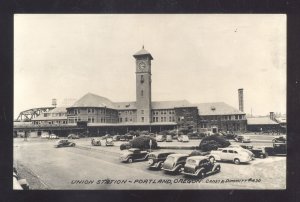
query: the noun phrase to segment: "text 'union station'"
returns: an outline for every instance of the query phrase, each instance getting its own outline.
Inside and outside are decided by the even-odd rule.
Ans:
[[[152,55],[143,48],[132,56],[135,58],[136,70],[136,101],[132,102],[114,102],[104,97],[90,93],[88,93],[75,102],[74,104],[67,107],[56,107],[40,113],[31,119],[30,125],[24,126],[24,129],[29,128],[32,130],[64,130],[66,131],[80,129],[78,123],[87,122],[87,129],[90,131],[96,131],[101,134],[108,132],[116,131],[121,133],[130,130],[146,130],[154,132],[170,129],[174,129],[180,126],[188,124],[193,126],[194,130],[201,132],[212,131],[212,132],[225,131],[245,131],[247,122],[244,112],[236,109],[222,102],[210,103],[191,103],[186,100],[164,101],[152,101],[151,96],[151,65]],[[16,125],[15,128],[23,129],[20,123],[20,126]]]

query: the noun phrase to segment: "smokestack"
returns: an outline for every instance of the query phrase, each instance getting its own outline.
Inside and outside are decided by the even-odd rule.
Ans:
[[[239,110],[243,112],[244,112],[244,102],[243,93],[243,89],[241,88],[242,89],[238,89],[238,93],[239,105]]]
[[[52,106],[55,107],[57,106],[57,102],[56,99],[52,99]]]
[[[273,120],[275,119],[274,112],[270,112],[270,119]]]

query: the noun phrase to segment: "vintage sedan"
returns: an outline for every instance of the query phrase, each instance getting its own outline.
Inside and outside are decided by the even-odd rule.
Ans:
[[[220,164],[214,162],[214,160],[206,156],[193,156],[187,158],[186,163],[182,172],[182,174],[190,176],[198,177],[203,178],[207,175],[209,174],[213,174],[219,172],[220,172],[221,168]]]
[[[61,147],[74,147],[76,144],[75,143],[70,141],[67,139],[60,139],[62,140],[58,140],[54,146],[58,148]]]
[[[182,138],[182,142],[189,142],[189,137],[187,135],[183,135]]]
[[[250,161],[253,160],[253,156],[248,152],[243,149],[233,148],[220,148],[217,150],[212,150],[210,154],[212,156],[218,161],[231,161],[235,163],[236,164],[245,163]]]
[[[167,159],[168,155],[173,154],[175,153],[173,152],[151,152],[148,157],[148,162],[150,170],[151,168],[156,169],[161,169],[163,162]]]
[[[181,169],[185,167],[184,166],[189,155],[187,154],[170,154],[164,162],[162,166],[162,169],[167,172],[180,173]]]
[[[101,146],[101,140],[98,138],[92,138],[91,141],[92,146]]]
[[[59,137],[58,136],[54,134],[50,134],[49,138],[52,139],[59,139]]]
[[[172,142],[173,140],[172,135],[167,135],[166,138],[166,142]]]
[[[68,139],[79,139],[79,135],[73,134],[69,134],[68,137]]]
[[[251,142],[250,138],[248,136],[238,135],[235,139],[236,142],[249,143]]]
[[[120,157],[120,161],[125,162],[132,163],[134,161],[143,161],[148,160],[148,158],[149,152],[140,150],[141,149],[136,148],[132,148],[122,153]]]
[[[166,140],[167,139],[163,136],[165,135],[157,135],[156,138],[157,143],[158,142],[162,142]]]
[[[114,146],[114,143],[113,138],[106,138],[106,142],[105,145],[108,146]]]

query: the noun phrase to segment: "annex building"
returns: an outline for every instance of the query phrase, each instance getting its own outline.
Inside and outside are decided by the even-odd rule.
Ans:
[[[153,101],[151,97],[152,92],[151,83],[152,85],[151,72],[151,62],[153,59],[152,55],[143,48],[134,54],[136,70],[135,72],[136,78],[136,101],[114,102],[109,99],[96,94],[88,93],[82,97],[73,104],[67,107],[55,108],[32,119],[32,124],[37,126],[48,125],[54,125],[61,126],[66,125],[70,126],[75,125],[79,122],[87,122],[87,127],[92,131],[100,133],[112,131],[147,130],[152,132],[169,129],[174,129],[182,125],[188,124],[192,125],[194,129],[200,132],[210,131],[214,132],[223,131],[245,131],[247,123],[246,117],[244,112],[237,109],[222,102],[210,103],[191,103],[186,100],[162,101]]]

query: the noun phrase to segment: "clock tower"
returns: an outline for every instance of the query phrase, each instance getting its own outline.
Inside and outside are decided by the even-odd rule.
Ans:
[[[137,122],[151,123],[151,60],[153,60],[153,58],[149,52],[145,50],[143,45],[143,48],[135,54],[133,56],[136,60],[136,98],[137,118]]]

